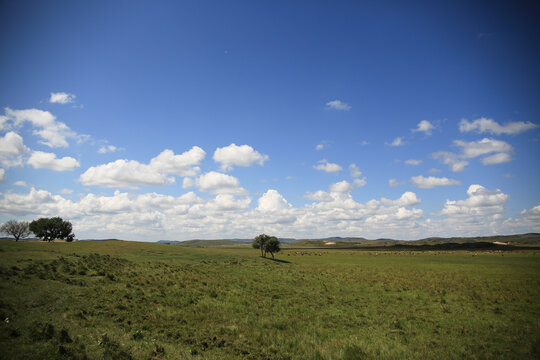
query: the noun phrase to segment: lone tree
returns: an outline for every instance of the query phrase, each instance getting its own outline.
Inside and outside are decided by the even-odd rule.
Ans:
[[[272,236],[271,236],[267,242],[265,244],[265,252],[269,252],[272,256],[272,259],[274,259],[274,253],[278,253],[281,249],[280,248],[280,243],[278,239],[276,237]]]
[[[31,234],[29,227],[29,222],[25,221],[20,221],[20,222],[13,220],[9,220],[0,227],[0,232],[6,234],[13,236],[17,242],[21,237],[25,237]]]
[[[65,240],[69,242],[73,241],[75,235],[72,232],[72,224],[68,221],[64,221],[59,217],[55,217],[51,218],[41,218],[37,220],[32,221],[29,226],[30,230],[38,237],[44,241],[48,241],[49,242],[56,239]]]
[[[272,258],[274,258],[274,253],[280,252],[280,242],[276,237],[263,234],[256,236],[252,243],[252,247],[256,249],[260,249],[261,255],[265,257],[268,252],[272,254]]]
[[[265,234],[260,234],[254,238],[254,240],[252,243],[252,247],[256,249],[260,249],[261,253],[261,256],[266,256],[265,244],[269,239],[271,237]]]

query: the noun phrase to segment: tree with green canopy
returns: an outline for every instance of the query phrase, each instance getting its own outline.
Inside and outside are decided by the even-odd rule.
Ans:
[[[38,237],[44,241],[48,241],[49,242],[56,239],[65,240],[69,242],[73,240],[75,235],[72,232],[72,225],[70,221],[65,221],[59,217],[55,217],[51,218],[41,218],[37,220],[32,221],[29,226],[30,230]]]
[[[256,249],[260,249],[262,257],[265,257],[268,252],[272,254],[272,258],[274,258],[274,253],[280,252],[280,243],[278,239],[274,236],[270,236],[265,234],[261,234],[256,237],[252,243],[252,247]]]
[[[274,258],[274,253],[276,253],[280,251],[281,250],[279,241],[276,237],[272,236],[271,236],[265,244],[264,246],[265,248],[265,252],[269,252],[272,256],[273,260]]]

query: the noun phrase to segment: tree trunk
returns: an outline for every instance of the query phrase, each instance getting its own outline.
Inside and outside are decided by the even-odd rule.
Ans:
[[[272,251],[271,253],[272,257],[272,259],[274,259],[274,255]]]

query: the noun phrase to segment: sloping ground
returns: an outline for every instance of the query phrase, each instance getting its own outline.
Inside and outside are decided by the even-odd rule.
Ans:
[[[359,359],[538,359],[540,355],[538,336],[540,327],[540,259],[537,252],[445,252],[316,250],[283,250],[277,262],[259,257],[258,251],[250,248],[186,247],[146,243],[114,241],[58,243],[0,241],[0,358],[7,359],[299,359],[336,360]]]

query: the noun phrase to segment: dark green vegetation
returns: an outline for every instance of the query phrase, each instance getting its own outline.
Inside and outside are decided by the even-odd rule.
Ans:
[[[264,234],[260,234],[254,238],[252,243],[252,247],[260,250],[262,257],[266,257],[267,253],[271,253],[272,259],[275,259],[274,254],[280,252],[281,249],[279,240],[275,236],[271,236]]]
[[[37,220],[33,220],[29,225],[29,230],[36,235],[36,236],[44,241],[48,241],[49,242],[56,239],[65,240],[69,242],[73,241],[75,235],[72,232],[72,225],[70,221],[65,221],[59,217],[54,217],[52,218],[41,218]]]
[[[258,250],[247,248],[199,248],[117,241],[57,243],[0,241],[0,357],[8,359],[161,359],[462,359],[537,359],[540,355],[540,253],[536,251],[490,252],[452,252],[325,250],[282,250],[276,261],[260,257]]]

